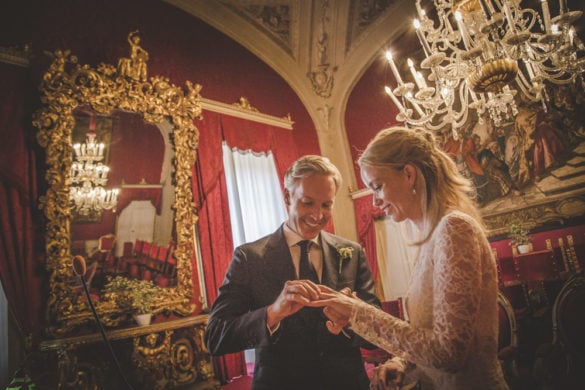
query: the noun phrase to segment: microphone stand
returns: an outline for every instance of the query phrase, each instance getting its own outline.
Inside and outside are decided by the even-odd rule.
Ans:
[[[121,377],[129,390],[134,390],[133,386],[129,382],[124,374],[120,364],[115,353],[111,344],[108,338],[102,323],[100,320],[96,310],[91,299],[89,290],[83,275],[79,274],[80,279],[86,296],[90,307],[97,324],[103,339],[108,347],[110,353],[115,364],[118,372]]]

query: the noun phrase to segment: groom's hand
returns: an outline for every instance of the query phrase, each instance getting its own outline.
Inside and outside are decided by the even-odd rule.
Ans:
[[[319,290],[316,284],[308,280],[291,280],[286,282],[282,290],[277,298],[267,309],[267,325],[271,328],[275,327],[281,321],[285,318],[297,312],[311,301],[319,298]]]

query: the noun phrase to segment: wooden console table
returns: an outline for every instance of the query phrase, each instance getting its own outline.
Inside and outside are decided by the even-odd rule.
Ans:
[[[211,358],[204,344],[203,338],[209,315],[200,315],[142,326],[135,326],[106,332],[117,359],[113,358],[100,333],[96,333],[59,339],[44,340],[39,344],[43,361],[40,388],[75,389],[128,389],[127,381],[135,390],[187,388],[191,390],[212,390],[219,389],[219,381],[215,380]],[[123,376],[118,371],[115,361],[119,362]]]

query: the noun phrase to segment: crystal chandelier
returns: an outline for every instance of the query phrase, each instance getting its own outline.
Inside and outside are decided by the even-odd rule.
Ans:
[[[516,96],[519,92],[523,99],[532,102],[541,102],[545,110],[549,99],[546,86],[552,84],[584,83],[582,74],[585,69],[585,47],[576,34],[573,23],[582,16],[582,11],[569,11],[565,0],[559,0],[559,15],[551,19],[548,0],[540,0],[542,15],[534,9],[521,8],[519,0],[434,0],[436,16],[429,19],[419,0],[415,0],[418,17],[413,24],[425,56],[419,65],[423,72],[416,70],[416,65],[411,59],[407,60],[413,82],[403,81],[390,52],[385,54],[398,85],[394,89],[386,86],[385,90],[399,110],[396,119],[409,125],[422,126],[434,131],[450,127],[456,140],[457,130],[466,123],[470,109],[476,111],[480,124],[486,112],[496,127],[517,115]]]
[[[104,154],[105,144],[96,142],[96,133],[90,130],[86,135],[86,141],[82,144],[77,143],[73,145],[75,160],[72,164],[71,171],[71,178],[70,199],[72,200],[74,210],[81,215],[87,215],[92,211],[100,211],[104,209],[110,209],[116,206],[119,189],[107,190],[103,187],[107,184],[109,168],[101,162],[104,158]]]

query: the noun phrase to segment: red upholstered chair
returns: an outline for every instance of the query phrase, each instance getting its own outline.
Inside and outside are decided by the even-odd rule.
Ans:
[[[159,250],[159,246],[153,243],[150,244],[150,250],[149,248],[148,254],[144,255],[142,260],[143,270],[147,269],[148,270],[149,270],[151,274],[156,272],[157,263],[158,263],[157,259]]]
[[[136,240],[135,249],[135,255],[136,257],[132,263],[129,267],[128,272],[130,277],[148,280],[152,280],[152,273],[143,273],[147,266],[150,254],[151,248],[153,244],[150,242],[142,240]]]
[[[152,244],[152,243],[147,241],[143,241],[142,244],[141,250],[140,250],[139,254],[146,256],[149,256]]]
[[[134,255],[133,250],[134,244],[131,242],[124,242],[122,255],[118,260],[118,264],[117,271],[120,272],[127,272],[128,270],[128,264],[132,262],[134,259]]]
[[[94,302],[99,301],[99,291],[92,291],[92,282],[95,276],[98,269],[99,265],[97,260],[93,260],[87,267],[85,275],[83,277],[88,290],[90,293],[90,299]],[[81,299],[85,300],[87,299],[80,277],[75,274],[72,279],[73,290],[78,294]]]
[[[176,276],[176,269],[177,261],[175,257],[174,256],[174,251],[175,243],[171,242],[168,247],[167,249],[166,264],[164,272],[164,275],[170,278],[175,278]]]
[[[149,254],[149,257],[155,259],[158,255],[159,250],[159,246],[155,244],[152,244],[151,247]]]
[[[135,262],[128,265],[128,275],[132,278],[138,279],[140,276],[140,268],[138,264],[138,263]]]
[[[123,252],[122,256],[118,261],[118,272],[124,272],[130,274],[130,268],[131,264],[135,263],[137,259],[136,256],[136,250],[138,247],[142,248],[142,241],[138,240],[134,243],[130,242],[124,242],[123,248]]]
[[[107,234],[99,237],[98,240],[98,244],[97,253],[93,257],[98,259],[99,264],[100,272],[105,274],[116,273],[117,269],[117,264],[116,259],[114,253],[114,248],[116,239],[114,234]]]
[[[163,272],[166,265],[167,258],[168,254],[169,251],[167,247],[160,247],[156,258],[157,262],[155,267],[158,272]]]
[[[141,253],[142,253],[142,249],[144,245],[145,242],[146,241],[137,239],[135,242],[134,247],[133,255],[136,256]]]
[[[140,276],[142,280],[152,280],[153,276],[152,272],[150,269],[144,268],[141,271]]]

